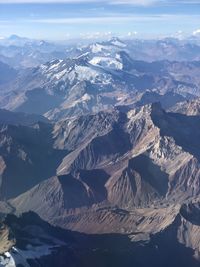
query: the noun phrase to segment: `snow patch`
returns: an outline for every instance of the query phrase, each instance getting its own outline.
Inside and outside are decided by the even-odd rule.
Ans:
[[[89,63],[93,65],[99,65],[105,67],[109,67],[109,68],[122,70],[123,68],[123,64],[119,61],[116,59],[114,59],[110,57],[94,57]]]
[[[121,47],[126,47],[126,43],[125,45],[124,43],[117,40],[113,40],[111,43],[116,46]]]
[[[80,99],[76,100],[71,103],[69,103],[71,104],[67,106],[67,108],[71,108],[75,106],[80,103],[84,103],[90,100],[91,100],[91,96],[90,95],[86,93],[86,94],[83,95]]]
[[[49,70],[55,69],[54,70],[58,68],[61,62],[62,64],[63,60],[58,60],[58,62],[50,66]]]
[[[62,71],[57,73],[57,74],[54,75],[55,78],[59,80],[60,79],[68,72],[67,69],[66,69],[62,70]]]
[[[21,256],[17,249],[14,248],[9,252],[4,253],[4,255],[0,256],[0,266],[5,267],[18,267],[16,266],[20,265],[24,267],[29,267],[31,266],[27,263],[26,259],[24,259],[22,255]]]
[[[94,44],[90,46],[91,49],[93,53],[97,53],[102,51],[104,48],[104,46],[99,44]]]
[[[98,72],[88,67],[84,66],[76,66],[75,69],[75,77],[76,75],[78,76],[78,80],[82,81],[87,80],[93,80],[93,82],[98,75]]]

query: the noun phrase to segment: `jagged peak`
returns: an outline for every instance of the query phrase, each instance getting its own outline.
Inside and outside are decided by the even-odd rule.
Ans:
[[[129,111],[127,115],[127,116],[129,119],[133,116],[134,116],[139,113],[141,113],[144,117],[145,119],[146,115],[157,114],[163,114],[164,112],[164,111],[160,103],[161,102],[156,102],[154,103],[149,104],[139,107],[138,107]]]

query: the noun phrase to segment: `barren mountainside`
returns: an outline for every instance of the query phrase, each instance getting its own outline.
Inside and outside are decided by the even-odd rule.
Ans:
[[[173,38],[168,38],[153,40],[128,40],[116,38],[91,43],[69,44],[34,40],[14,35],[8,38],[0,38],[0,117],[0,266],[9,267],[108,267],[161,267],[196,267],[200,265],[200,132],[199,99],[200,93],[199,64],[200,39],[196,37],[186,41]]]
[[[34,147],[37,146],[37,140],[41,141],[41,137],[49,133],[49,139],[45,139],[45,149],[41,149],[39,161],[43,160],[44,164],[48,164],[46,154],[51,155],[52,159],[48,156],[51,166],[51,170],[46,171],[41,163],[30,161],[27,156],[22,160],[23,164],[35,164],[32,176],[35,180],[27,180],[25,175],[11,173],[11,165],[6,164],[6,159],[12,157],[16,160],[20,155],[13,154],[12,149],[8,151],[8,143],[4,148],[7,152],[6,156],[2,158],[5,169],[2,173],[2,192],[4,192],[3,185],[21,179],[26,186],[21,193],[13,188],[9,195],[4,194],[7,198],[8,209],[12,208],[18,214],[31,210],[37,213],[45,220],[60,227],[88,233],[140,233],[142,239],[149,239],[149,234],[156,233],[165,228],[173,222],[179,212],[181,205],[191,199],[199,198],[199,155],[198,151],[199,129],[199,117],[189,117],[179,114],[165,112],[159,104],[151,104],[124,112],[116,109],[112,112],[106,111],[91,115],[87,115],[76,118],[72,121],[64,120],[50,126],[44,124],[39,127],[33,126],[24,126],[23,132],[34,136]],[[26,147],[26,152],[30,159],[35,158],[31,145]],[[16,136],[12,136],[13,142],[19,141]],[[11,126],[17,127],[15,131],[20,131],[20,126]],[[17,145],[23,147],[23,142]]]

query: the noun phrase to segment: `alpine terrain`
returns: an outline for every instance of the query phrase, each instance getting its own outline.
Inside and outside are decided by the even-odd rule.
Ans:
[[[134,267],[193,267],[200,266],[200,39],[191,37],[186,39],[168,38],[147,40],[116,38],[77,44],[34,40],[13,35],[0,40],[0,266],[13,267],[34,267],[38,266],[59,267]]]

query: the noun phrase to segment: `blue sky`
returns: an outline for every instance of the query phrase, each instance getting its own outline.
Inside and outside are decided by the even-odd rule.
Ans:
[[[143,38],[147,38],[157,36],[176,36],[192,34],[200,29],[200,0],[107,0],[59,0],[60,2],[52,0],[0,0],[0,37],[15,34],[32,38],[61,40],[73,38],[101,38],[110,36],[133,37],[135,36]]]

